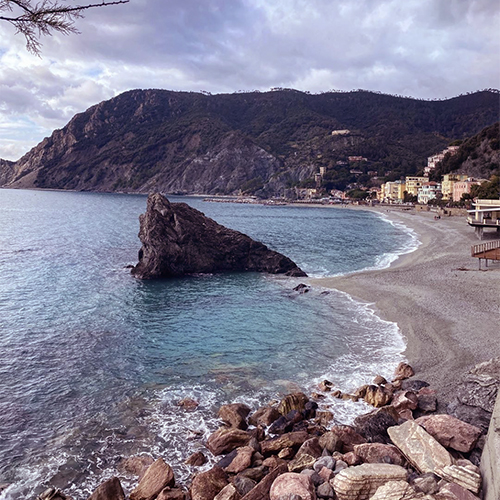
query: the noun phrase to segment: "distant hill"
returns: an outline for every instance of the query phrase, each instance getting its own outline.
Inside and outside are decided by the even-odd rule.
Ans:
[[[469,137],[498,120],[499,91],[487,90],[440,101],[426,101],[362,91],[313,95],[293,90],[282,89],[277,91],[212,95],[161,90],[132,90],[96,105],[77,115],[61,130],[57,130],[13,165],[0,164],[0,183],[14,187],[106,191],[228,194],[240,191],[266,196],[283,193],[285,189],[299,184],[306,185],[320,166],[326,167],[328,186],[342,188],[356,178],[349,172],[354,168],[391,179],[422,170],[428,156],[442,149],[452,141]],[[349,162],[348,156],[366,157],[367,161]]]
[[[488,179],[493,175],[500,175],[500,131],[499,122],[485,128],[480,132],[472,137],[467,139],[460,143],[460,146],[456,154],[452,156],[447,154],[442,161],[438,164],[436,169],[433,173],[433,178],[440,179],[442,175],[450,173],[457,173],[466,174],[471,177]]]

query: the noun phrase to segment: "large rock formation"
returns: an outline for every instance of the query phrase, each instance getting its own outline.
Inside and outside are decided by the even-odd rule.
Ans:
[[[139,254],[139,262],[132,270],[132,274],[139,278],[145,279],[182,276],[188,274],[236,271],[245,271],[268,272],[274,274],[285,274],[289,276],[307,276],[293,261],[283,255],[269,249],[264,245],[239,232],[226,228],[185,203],[171,203],[159,193],[148,196],[147,212],[140,216],[140,228],[139,237],[143,244]]]

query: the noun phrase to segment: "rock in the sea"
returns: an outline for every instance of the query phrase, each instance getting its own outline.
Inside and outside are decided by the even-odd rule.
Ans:
[[[249,418],[249,423],[255,426],[260,425],[269,426],[281,416],[277,409],[267,406],[269,407],[262,407],[253,413]]]
[[[308,403],[309,399],[304,393],[299,392],[297,393],[289,394],[282,399],[277,408],[281,415],[287,416],[291,411],[296,410],[300,412],[304,410],[307,403]]]
[[[247,432],[239,429],[222,427],[209,436],[207,443],[208,449],[215,455],[219,455],[230,452],[237,448],[248,444],[252,436]]]
[[[122,487],[118,478],[114,477],[110,479],[99,485],[97,489],[91,495],[88,500],[125,500],[125,495],[123,491]],[[55,500],[59,497],[50,497]]]
[[[307,276],[293,261],[283,255],[269,249],[264,245],[239,232],[226,228],[185,203],[171,203],[158,192],[148,197],[146,213],[140,216],[140,228],[139,237],[142,243],[139,253],[139,263],[131,270],[132,274],[141,279],[164,278],[180,276],[188,274],[236,271],[254,271],[293,276]]]
[[[339,500],[365,500],[371,497],[377,490],[381,486],[390,481],[406,481],[407,475],[407,470],[400,466],[389,464],[364,464],[347,468],[341,471],[332,481],[334,490]]]
[[[305,431],[298,431],[284,434],[275,438],[267,440],[261,442],[261,451],[264,456],[274,453],[278,453],[280,451],[285,448],[298,448],[306,441],[310,439],[310,435]]]
[[[383,387],[374,385],[368,385],[365,392],[364,396],[364,400],[369,404],[376,407],[381,407],[386,405],[390,402],[392,398],[392,394]]]
[[[414,371],[412,367],[408,364],[403,362],[400,362],[395,371],[394,378],[395,381],[402,380],[412,377],[414,375]]]
[[[244,430],[246,430],[248,426],[246,419],[250,412],[250,408],[246,405],[241,403],[235,403],[231,404],[227,404],[220,407],[218,414],[219,418],[232,427]]]
[[[228,484],[227,475],[220,467],[214,467],[213,468],[205,472],[197,474],[193,479],[190,490],[192,500],[213,500],[220,491]]]
[[[316,497],[314,485],[309,476],[291,472],[280,475],[276,478],[273,483],[270,490],[270,500],[277,500],[288,495],[294,494],[299,496],[304,500],[315,500]]]
[[[389,428],[388,433],[392,441],[401,451],[413,466],[422,473],[431,472],[435,472],[436,469],[452,465],[453,460],[449,452],[435,439],[420,426],[413,421],[409,420],[401,425]]]
[[[416,423],[420,425],[441,444],[447,448],[451,448],[458,451],[468,453],[474,448],[481,434],[481,429],[475,426],[462,421],[450,415],[444,414],[435,414],[437,415],[424,416],[417,419]]]
[[[196,466],[200,466],[205,464],[207,460],[204,454],[200,451],[194,453],[187,458],[185,462],[186,465]]]
[[[174,474],[172,468],[160,457],[149,467],[136,488],[130,493],[130,500],[153,500],[164,488],[173,486],[175,482]]]
[[[139,480],[144,475],[148,468],[154,461],[154,459],[148,455],[143,455],[139,456],[134,456],[122,459],[118,465],[118,470],[124,472],[134,475],[139,477]]]

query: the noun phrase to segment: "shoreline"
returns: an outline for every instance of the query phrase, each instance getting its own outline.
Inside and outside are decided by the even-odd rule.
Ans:
[[[380,318],[397,324],[406,344],[404,355],[415,369],[416,378],[428,381],[438,392],[438,399],[447,404],[453,394],[457,374],[462,374],[476,364],[500,355],[499,332],[500,294],[494,292],[500,288],[500,263],[492,262],[486,270],[478,270],[478,259],[470,257],[470,246],[478,242],[473,231],[462,217],[450,217],[434,220],[433,214],[383,210],[364,207],[358,208],[377,212],[394,222],[403,224],[415,232],[421,244],[412,252],[401,255],[384,269],[360,271],[342,276],[309,279],[309,283],[339,290],[362,302],[371,304]]]

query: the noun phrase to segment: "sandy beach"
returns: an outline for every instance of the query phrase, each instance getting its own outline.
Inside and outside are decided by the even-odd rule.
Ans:
[[[478,260],[470,256],[471,245],[480,242],[463,217],[445,217],[435,221],[433,213],[415,213],[381,209],[386,216],[411,228],[416,232],[421,243],[416,251],[399,257],[388,269],[355,273],[348,276],[311,280],[311,283],[344,291],[356,298],[374,305],[380,317],[397,323],[407,343],[405,355],[416,371],[416,378],[425,380],[438,390],[440,402],[448,401],[457,379],[468,369],[478,363],[500,355],[500,262],[489,262],[488,269],[483,262],[479,271]],[[484,241],[500,238],[500,234],[490,230]]]

